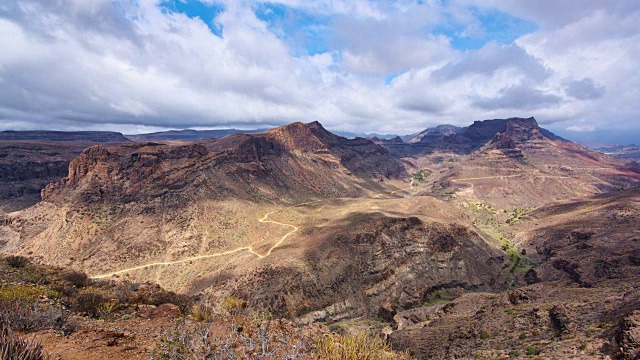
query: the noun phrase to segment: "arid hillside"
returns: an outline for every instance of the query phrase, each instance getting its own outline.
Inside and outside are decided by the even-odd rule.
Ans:
[[[541,208],[533,212],[516,227],[513,246],[528,259],[530,269],[518,275],[523,286],[510,292],[495,294],[466,294],[452,301],[402,312],[395,316],[395,330],[391,335],[391,342],[401,349],[407,349],[418,358],[521,358],[535,356],[546,359],[636,359],[640,355],[637,329],[639,322],[640,297],[638,245],[640,238],[640,188],[627,190]],[[447,339],[447,345],[442,347],[441,338]]]
[[[378,142],[407,162],[414,164],[415,169],[430,173],[429,179],[423,179],[432,193],[458,196],[469,201],[481,201],[499,209],[512,209],[516,207],[536,207],[560,200],[593,195],[640,185],[640,169],[632,163],[592,151],[565,140],[539,127],[535,119],[512,118],[506,119],[479,121],[468,127],[460,129],[437,128],[420,135],[420,140],[410,139],[412,143],[383,141]]]

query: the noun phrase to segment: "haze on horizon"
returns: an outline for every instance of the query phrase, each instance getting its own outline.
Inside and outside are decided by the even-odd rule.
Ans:
[[[130,133],[189,128],[264,128],[292,122],[317,120],[332,131],[409,134],[437,124],[469,125],[473,120],[534,116],[541,125],[562,135],[597,139],[599,132],[625,135],[627,139],[640,138],[640,75],[637,71],[640,66],[640,4],[636,1],[561,1],[515,2],[503,0],[477,1],[284,0],[267,2],[252,0],[115,0],[9,0],[0,5],[0,48],[10,50],[0,52],[0,130],[111,130]]]

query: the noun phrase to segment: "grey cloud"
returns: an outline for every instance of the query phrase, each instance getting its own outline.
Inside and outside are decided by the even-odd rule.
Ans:
[[[489,43],[480,50],[466,52],[464,56],[459,60],[449,64],[436,71],[432,75],[433,79],[441,82],[453,80],[471,74],[479,74],[487,76],[493,76],[497,71],[507,68],[513,68],[518,70],[532,80],[543,80],[551,75],[551,70],[544,66],[540,60],[530,55],[522,48],[515,44],[507,46],[502,46],[495,43]]]
[[[9,0],[4,6],[0,6],[0,16],[16,23],[30,32],[46,39],[54,39],[64,33],[69,34],[77,31],[84,32],[83,36],[85,39],[97,33],[110,37],[126,38],[136,43],[141,44],[134,27],[127,15],[128,11],[135,10],[135,4],[124,2],[117,6],[115,2],[104,0],[83,1],[73,0],[60,1],[44,0]]]
[[[569,95],[575,98],[582,100],[592,100],[600,98],[605,94],[605,87],[596,84],[593,79],[589,78],[585,78],[581,80],[575,80],[571,81],[566,84],[565,92]]]
[[[531,110],[542,107],[558,105],[563,100],[559,96],[553,95],[536,88],[523,85],[513,86],[501,90],[499,96],[495,97],[479,97],[472,102],[477,107],[488,110],[505,109]]]
[[[418,97],[412,96],[399,102],[398,106],[404,110],[413,111],[421,113],[434,115],[440,113],[445,108],[441,102],[437,99],[430,97]]]

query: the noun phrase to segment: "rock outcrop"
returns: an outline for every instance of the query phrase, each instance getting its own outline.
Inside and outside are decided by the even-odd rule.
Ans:
[[[447,291],[452,294],[460,294],[466,291],[500,290],[505,288],[507,280],[501,276],[501,269],[508,260],[497,250],[489,246],[475,233],[466,227],[452,224],[426,223],[417,218],[394,218],[378,214],[356,214],[345,220],[343,225],[333,226],[305,234],[305,242],[309,244],[304,261],[307,271],[288,267],[271,266],[258,269],[240,280],[235,291],[237,296],[250,299],[250,305],[260,308],[266,308],[275,313],[287,312],[296,316],[301,316],[302,322],[315,321],[335,322],[344,316],[350,317],[363,316],[382,320],[393,318],[396,312],[420,307],[441,292]]]
[[[640,310],[635,310],[621,321],[616,339],[619,346],[619,349],[617,353],[618,358],[624,360],[633,360],[640,359]]]

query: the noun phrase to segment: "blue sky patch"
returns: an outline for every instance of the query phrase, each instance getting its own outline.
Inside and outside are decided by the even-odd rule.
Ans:
[[[454,22],[436,28],[435,33],[443,34],[450,38],[452,47],[459,50],[476,50],[481,48],[488,42],[495,41],[500,44],[508,45],[523,35],[534,32],[539,28],[536,24],[513,16],[498,10],[482,10],[474,9],[474,14],[480,22],[481,27],[481,31],[476,34],[465,34],[468,25]]]
[[[215,18],[224,11],[224,6],[220,4],[206,4],[197,0],[169,0],[161,3],[161,7],[164,12],[182,13],[191,18],[199,18],[208,26],[212,33],[222,38],[223,27],[219,24],[215,22]]]
[[[390,74],[389,75],[385,77],[385,83],[386,85],[390,85],[393,80],[406,72],[406,70],[405,70]]]
[[[257,4],[254,10],[257,17],[268,24],[270,30],[280,38],[284,40],[291,45],[295,56],[313,55],[330,51],[329,40],[333,35],[333,31],[330,26],[330,18],[327,16],[311,14],[298,9],[275,3],[266,2]]]

